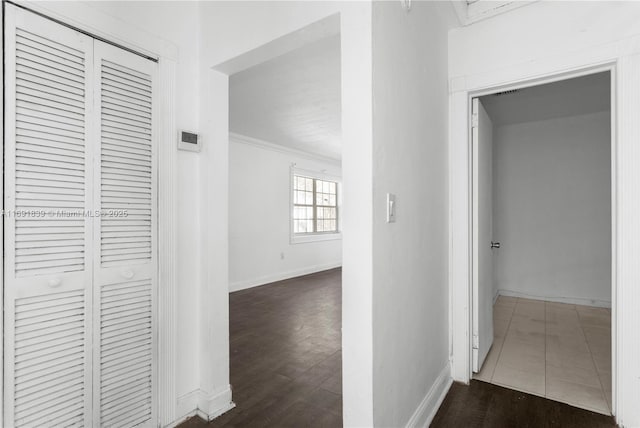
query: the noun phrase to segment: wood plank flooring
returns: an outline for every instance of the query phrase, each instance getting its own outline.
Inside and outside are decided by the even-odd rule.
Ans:
[[[431,425],[432,428],[466,427],[491,428],[544,428],[548,427],[571,428],[590,428],[615,427],[616,425],[612,417],[581,409],[555,401],[476,380],[472,380],[470,385],[454,383],[444,400]]]
[[[230,294],[230,374],[236,408],[208,423],[196,416],[182,423],[182,428],[203,427],[317,427],[338,428],[342,426],[341,306],[341,270],[336,269],[237,292]],[[433,421],[432,427],[536,428],[541,427],[584,428],[615,427],[613,418],[529,394],[474,380],[469,386],[458,384],[453,385]]]
[[[341,269],[334,269],[236,292],[230,294],[230,374],[235,408],[207,424],[202,419],[194,417],[181,424],[183,428],[202,427],[342,427],[341,308]]]

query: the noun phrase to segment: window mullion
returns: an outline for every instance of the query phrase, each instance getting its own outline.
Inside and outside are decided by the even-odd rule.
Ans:
[[[317,233],[317,208],[316,203],[317,205],[317,198],[316,193],[317,185],[316,187],[317,180],[313,178],[313,195],[312,193],[313,201],[313,233]]]
[[[338,187],[338,183],[335,183],[335,232],[337,233],[339,230],[339,221],[338,194],[339,190]]]

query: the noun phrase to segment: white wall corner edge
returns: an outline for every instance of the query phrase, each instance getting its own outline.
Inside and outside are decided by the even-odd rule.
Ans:
[[[526,293],[504,289],[499,289],[496,294],[496,301],[499,296],[523,298],[534,300],[539,300],[557,303],[569,304],[605,308],[612,308],[612,302],[608,301],[593,299],[573,297],[565,297],[543,296],[534,295]]]
[[[420,403],[415,411],[407,423],[405,428],[425,428],[430,425],[453,382],[451,374],[451,367],[448,361],[438,376],[426,395]]]
[[[206,421],[210,421],[220,416],[235,407],[235,403],[232,400],[232,392],[231,387],[229,384],[225,389],[211,393],[206,393],[200,389],[196,389],[179,397],[177,405],[177,414],[182,415],[173,422],[165,427],[172,428],[177,426],[189,418],[194,416],[198,416]]]
[[[326,264],[310,266],[305,268],[278,273],[259,277],[254,279],[232,282],[229,285],[229,290],[230,292],[242,290],[268,284],[274,282],[319,272],[332,269],[337,268],[342,266],[342,261],[337,261],[335,262]]]

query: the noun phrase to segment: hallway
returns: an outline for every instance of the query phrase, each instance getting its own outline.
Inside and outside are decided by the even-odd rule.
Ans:
[[[230,294],[230,372],[235,408],[210,423],[211,427],[256,426],[300,427],[342,427],[341,313],[341,269],[334,269],[236,292]],[[206,425],[203,420],[196,417],[185,422],[181,427],[200,427]]]

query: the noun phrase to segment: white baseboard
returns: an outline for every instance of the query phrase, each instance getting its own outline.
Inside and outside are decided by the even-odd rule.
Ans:
[[[226,412],[234,408],[235,404],[232,400],[232,395],[231,386],[229,385],[221,391],[216,391],[212,393],[206,393],[203,391],[199,394],[198,405],[199,415],[207,421],[211,421]]]
[[[536,295],[515,291],[500,289],[497,294],[508,297],[514,297],[525,298],[535,300],[540,300],[552,302],[598,307],[607,308],[611,308],[611,301],[605,301],[593,299],[570,297],[553,297]]]
[[[428,427],[434,418],[452,383],[451,370],[449,363],[447,364],[440,373],[428,392],[406,425],[407,428]]]
[[[184,420],[197,414],[198,406],[198,397],[200,393],[199,388],[190,392],[179,397],[177,401],[177,409],[176,413],[181,416],[173,423],[169,426],[175,426],[184,421]]]
[[[194,390],[178,398],[177,410],[177,414],[182,415],[165,428],[169,428],[177,426],[188,418],[194,416],[198,416],[206,421],[210,421],[235,407],[235,403],[232,400],[231,386],[211,394],[208,394],[200,389]]]
[[[336,262],[308,267],[284,272],[280,272],[259,277],[254,279],[238,281],[230,283],[229,288],[230,292],[242,290],[267,284],[274,282],[309,274],[331,269],[341,267],[343,262],[339,261]]]

